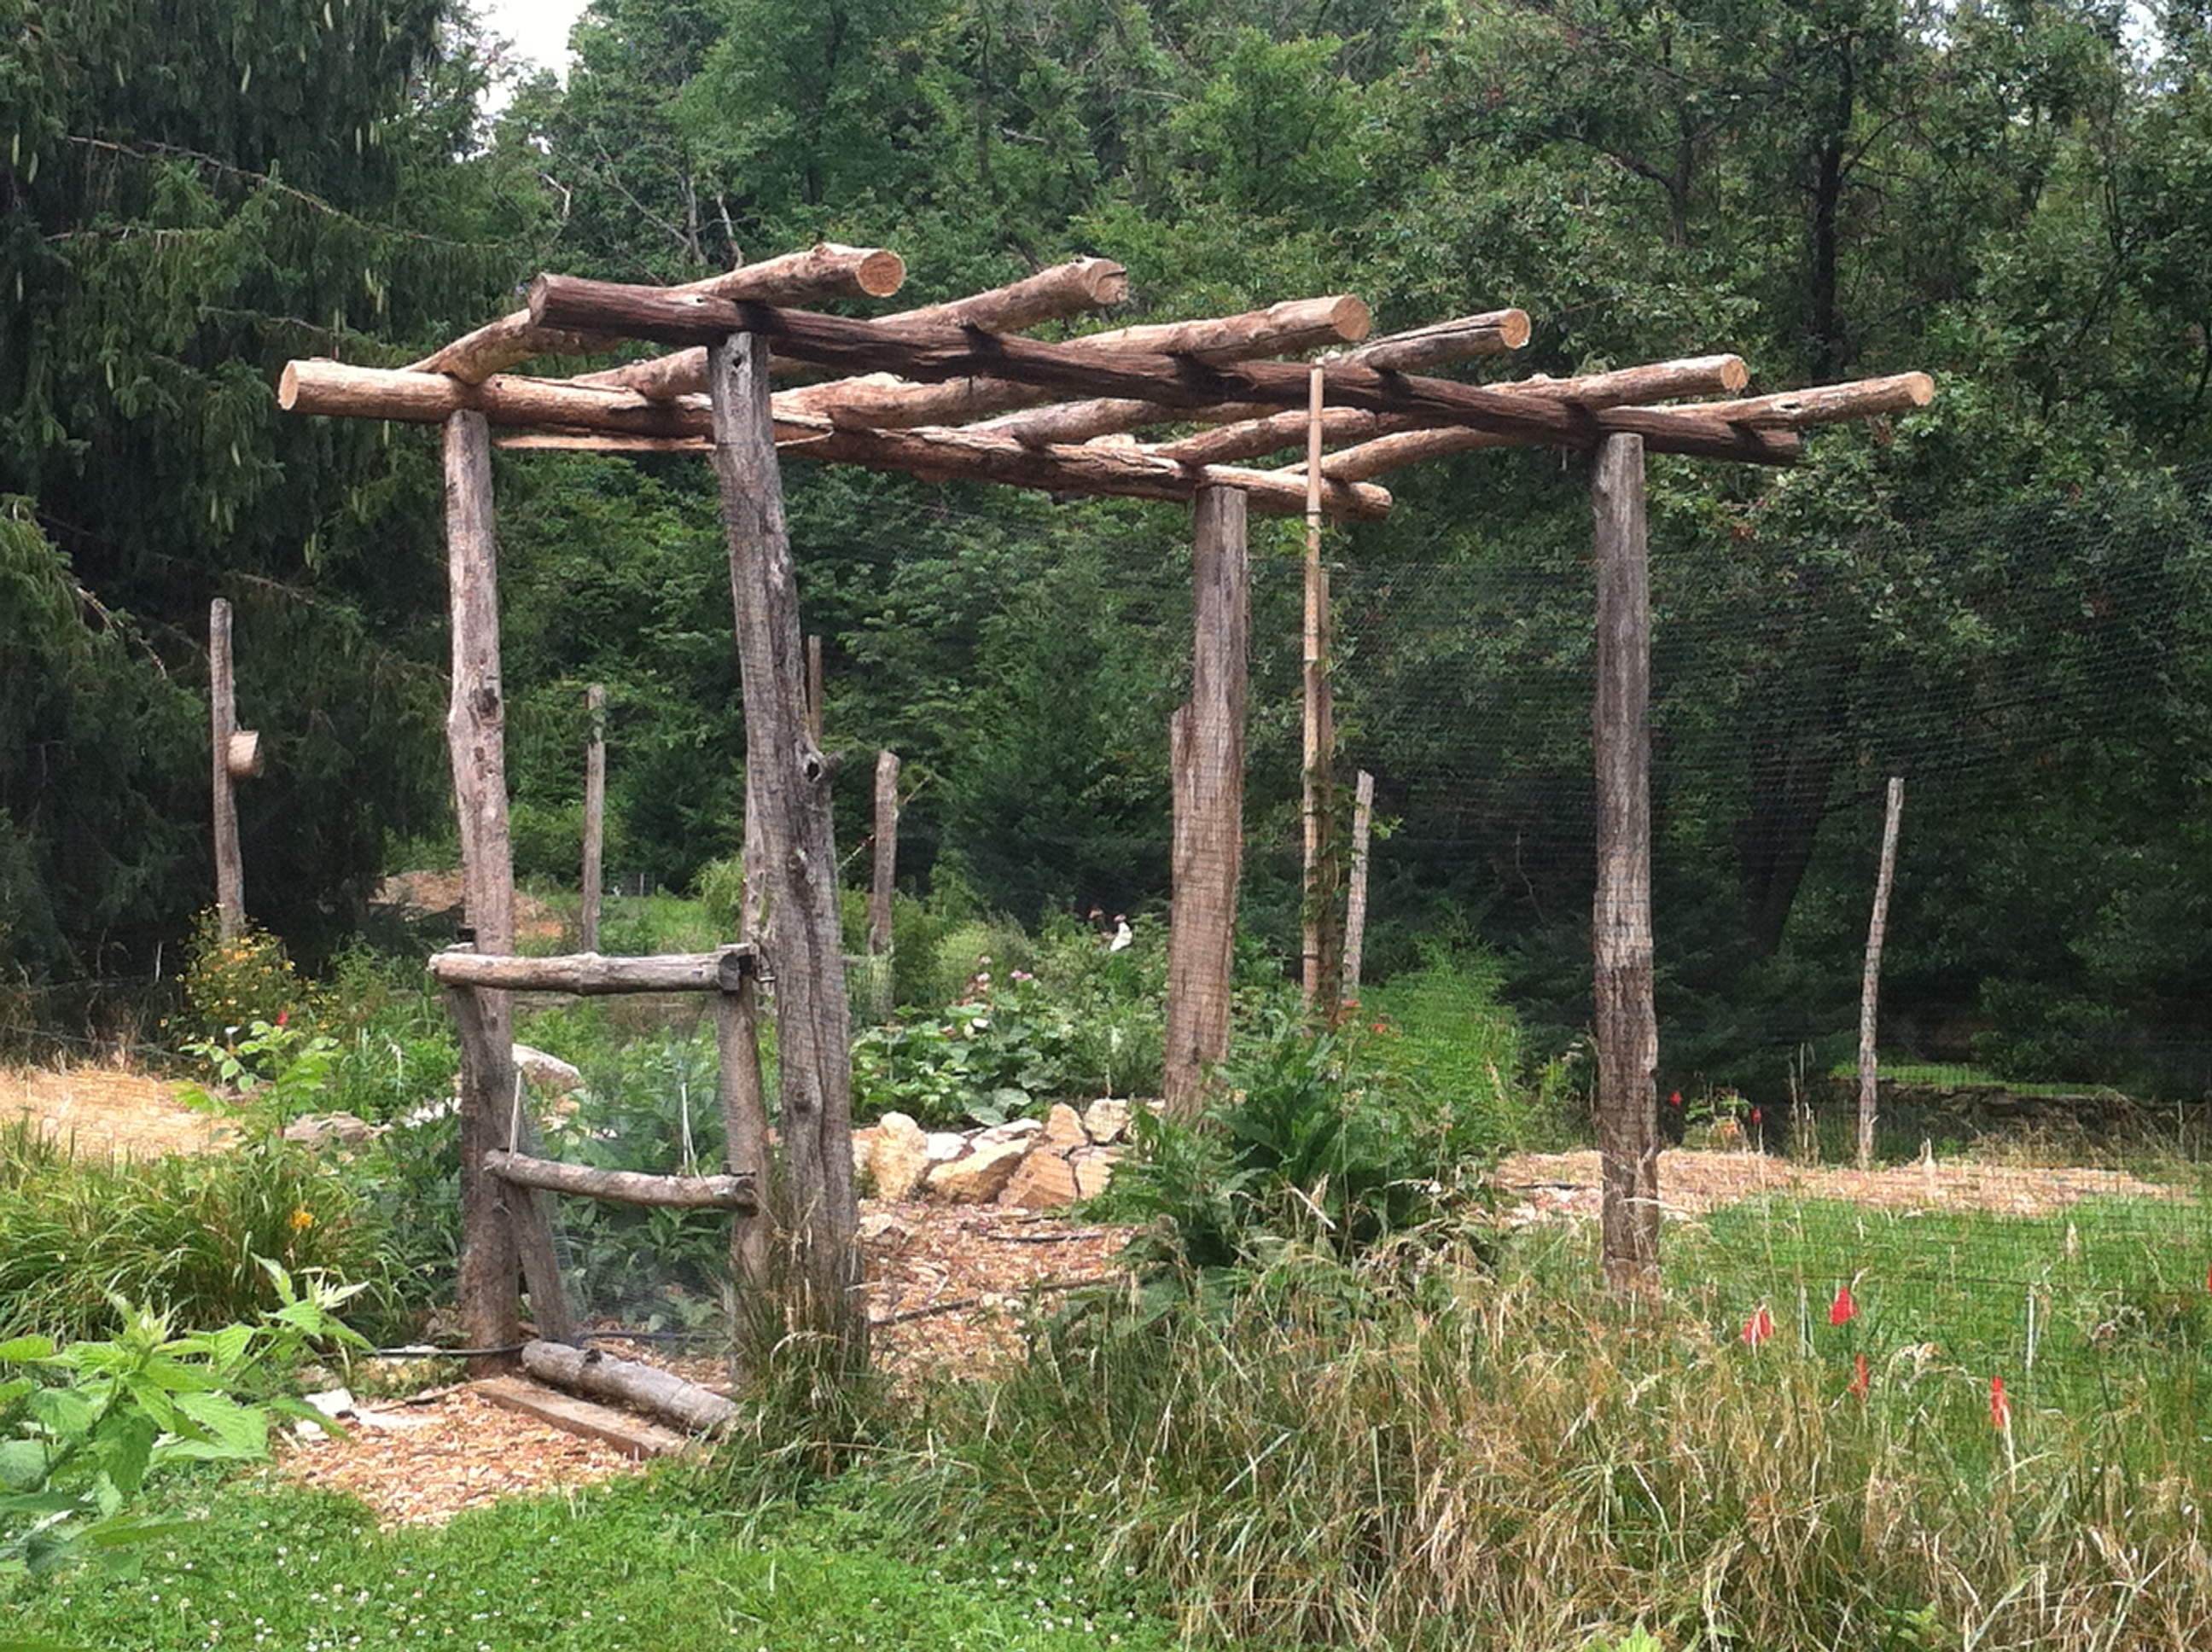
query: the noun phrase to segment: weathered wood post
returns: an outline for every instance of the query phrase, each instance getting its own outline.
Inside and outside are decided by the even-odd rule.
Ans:
[[[219,936],[225,940],[234,938],[244,927],[243,872],[234,787],[236,780],[261,774],[263,767],[258,732],[236,728],[231,604],[219,597],[210,601],[209,647],[213,839]]]
[[[734,1287],[740,1292],[758,1289],[768,1278],[773,1218],[766,1202],[770,1182],[767,1155],[767,1125],[763,1080],[758,1046],[757,984],[758,961],[755,953],[726,948],[720,955],[717,969],[719,992],[717,1025],[720,1099],[724,1117],[726,1167],[732,1175],[751,1175],[758,1204],[752,1212],[733,1216],[729,1250]]]
[[[444,440],[452,659],[447,735],[463,866],[465,915],[478,951],[504,956],[514,952],[514,892],[504,759],[504,707],[500,656],[491,463],[487,423],[480,413],[462,411],[446,420]],[[471,1347],[504,1348],[519,1341],[518,1255],[499,1183],[483,1169],[486,1152],[507,1147],[518,1080],[512,1062],[512,1010],[507,993],[460,987],[447,993],[461,1037],[459,1144],[463,1229],[458,1292],[465,1336]]]
[[[1878,1104],[1877,1023],[1880,970],[1904,804],[1904,778],[1893,775],[1888,781],[1883,837],[1866,952],[1863,984],[1858,1052],[1859,1084],[1856,1158],[1858,1169],[1871,1168]]]
[[[1174,817],[1164,1090],[1170,1112],[1188,1117],[1200,1107],[1207,1073],[1228,1052],[1233,956],[1242,849],[1244,750],[1249,629],[1249,589],[1246,497],[1235,489],[1208,487],[1197,494],[1194,556],[1194,660],[1192,696],[1171,723]]]
[[[1334,1019],[1334,1009],[1328,994],[1340,978],[1342,937],[1336,908],[1338,884],[1335,837],[1334,732],[1330,664],[1330,603],[1328,572],[1322,559],[1325,379],[1322,363],[1315,363],[1310,377],[1304,577],[1303,756],[1304,897],[1302,996],[1307,1013]]]
[[[810,736],[818,746],[823,741],[824,726],[823,715],[824,673],[823,640],[819,635],[808,635],[805,639],[806,677],[805,686],[807,729]]]
[[[1347,1005],[1357,1003],[1360,987],[1367,906],[1370,843],[1375,780],[1370,772],[1361,769],[1357,777],[1349,872],[1341,998]]]
[[[1589,464],[1596,550],[1596,680],[1594,729],[1597,817],[1597,867],[1593,932],[1597,1075],[1596,1119],[1601,1167],[1601,1245],[1605,1279],[1614,1291],[1653,1293],[1657,1291],[1659,1219],[1655,1075],[1657,1060],[1650,901],[1649,687],[1650,613],[1644,448],[1638,435],[1609,435],[1600,440]]]
[[[842,950],[830,799],[831,766],[810,732],[798,598],[770,417],[768,346],[763,339],[739,332],[710,347],[708,368],[714,459],[728,548],[747,740],[749,793],[760,823],[763,867],[775,928],[771,963],[776,987],[779,1089],[788,1227],[798,1275],[814,1292],[812,1322],[834,1332],[855,1355],[865,1351],[866,1321],[852,1292],[859,1279],[850,1127],[849,1012]]]
[[[902,762],[896,754],[885,749],[878,753],[875,774],[872,885],[869,913],[868,946],[873,974],[871,1013],[877,1021],[887,1020],[894,1008],[893,916],[898,814],[897,784]]]
[[[605,795],[605,689],[595,683],[587,689],[586,704],[589,724],[585,790],[580,919],[580,945],[584,952],[598,951],[602,890]]]

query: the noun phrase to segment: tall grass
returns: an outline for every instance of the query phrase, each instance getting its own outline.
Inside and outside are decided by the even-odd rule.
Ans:
[[[1126,1565],[1169,1588],[1197,1639],[1575,1652],[1644,1623],[1674,1648],[2030,1648],[2053,1652],[2193,1647],[2212,1642],[2212,1560],[2200,1515],[2212,1472],[2201,1449],[2202,1408],[2177,1407],[2145,1377],[2117,1380],[2103,1407],[2076,1415],[2019,1407],[2008,1435],[1992,1424],[1986,1378],[1934,1356],[1885,1359],[1862,1399],[1834,1364],[1802,1356],[1783,1337],[1754,1350],[1697,1316],[1652,1308],[1631,1315],[1547,1270],[1487,1271],[1452,1253],[1404,1247],[1349,1267],[1315,1256],[1249,1280],[1232,1312],[1208,1312],[1141,1291],[1096,1303],[1060,1322],[1003,1383],[946,1388],[920,1417],[897,1423],[878,1474],[902,1515],[945,1539],[985,1532],[1047,1534],[1117,1575]]]

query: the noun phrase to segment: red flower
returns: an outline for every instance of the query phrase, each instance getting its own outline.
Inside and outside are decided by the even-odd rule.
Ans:
[[[276,1019],[275,1025],[280,1028],[286,1026],[289,1020],[289,1008],[280,1011]]]
[[[1990,1387],[1990,1405],[1993,1425],[2000,1431],[2008,1432],[2011,1426],[2011,1411],[2002,1378],[1999,1376],[1992,1376]]]
[[[1681,1093],[1678,1090],[1671,1091],[1668,1100],[1668,1103],[1671,1107],[1679,1108],[1682,1106],[1682,1099]]]
[[[1855,1396],[1863,1398],[1868,1394],[1870,1386],[1870,1372],[1866,1355],[1862,1351],[1855,1356],[1853,1373],[1847,1392]]]
[[[1762,1111],[1758,1106],[1754,1106],[1751,1112],[1751,1122],[1755,1126],[1760,1125],[1762,1121]]]
[[[1848,1285],[1839,1285],[1829,1311],[1829,1321],[1832,1326],[1842,1327],[1857,1315],[1858,1309],[1855,1299]]]
[[[1775,1327],[1768,1306],[1762,1304],[1748,1318],[1741,1333],[1742,1339],[1747,1345],[1754,1349],[1774,1335]]]
[[[2212,1269],[2208,1269],[2207,1285],[2208,1291],[2212,1291]]]

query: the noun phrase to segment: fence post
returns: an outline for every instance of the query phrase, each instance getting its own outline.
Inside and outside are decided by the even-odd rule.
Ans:
[[[888,1019],[894,1006],[893,952],[893,914],[898,815],[897,785],[902,763],[896,754],[886,750],[878,752],[875,774],[872,866],[868,932],[873,994],[870,1011],[878,1022]]]
[[[1877,1026],[1880,969],[1904,803],[1904,778],[1893,775],[1888,780],[1883,838],[1865,957],[1860,1019],[1858,1056],[1859,1093],[1856,1163],[1860,1170],[1870,1169],[1878,1107]]]
[[[598,951],[602,889],[605,770],[605,692],[603,685],[592,684],[587,690],[586,705],[590,725],[585,787],[580,931],[580,948],[586,953]]]
[[[1337,878],[1333,690],[1330,677],[1330,603],[1328,574],[1321,556],[1324,370],[1316,362],[1310,374],[1304,573],[1303,762],[1304,895],[1302,997],[1307,1014],[1334,1020],[1334,1010],[1327,995],[1340,979],[1342,937],[1336,909]]]
[[[219,937],[232,939],[244,928],[243,872],[234,787],[236,780],[260,774],[262,767],[258,733],[236,728],[231,604],[219,597],[210,601],[209,647],[213,837]]]
[[[1341,997],[1347,1005],[1357,1002],[1360,987],[1367,909],[1367,893],[1374,786],[1372,773],[1361,769],[1357,775],[1349,871]]]
[[[1615,1291],[1653,1293],[1658,1287],[1657,1141],[1655,1078],[1658,1048],[1653,999],[1649,777],[1650,605],[1643,441],[1638,435],[1602,438],[1592,455],[1589,477],[1596,550],[1596,689],[1594,720],[1598,861],[1593,929],[1598,1083],[1596,1108],[1601,1173],[1601,1246],[1606,1281]]]

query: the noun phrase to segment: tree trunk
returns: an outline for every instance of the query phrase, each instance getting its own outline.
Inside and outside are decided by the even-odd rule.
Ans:
[[[584,953],[598,951],[602,888],[605,770],[605,690],[596,683],[587,689],[587,708],[590,722],[584,804],[580,947]]]
[[[1249,581],[1245,501],[1236,489],[1208,489],[1198,496],[1194,555],[1194,659],[1192,699],[1177,714],[1172,736],[1175,817],[1166,1025],[1165,1098],[1170,1112],[1186,1118],[1200,1109],[1207,1075],[1228,1053],[1232,969],[1242,849],[1244,750],[1249,634]]]
[[[775,926],[774,950],[782,1146],[797,1272],[815,1293],[811,1317],[858,1354],[865,1350],[866,1320],[852,1294],[859,1278],[850,1129],[849,1017],[842,948],[828,761],[808,732],[802,635],[769,410],[768,348],[762,340],[738,333],[709,348],[715,462],[728,544],[752,798],[759,805],[766,881]]]
[[[1861,1007],[1858,1057],[1859,1097],[1856,1165],[1863,1172],[1871,1167],[1878,1102],[1877,1025],[1880,972],[1904,801],[1904,779],[1893,776],[1888,781],[1883,837],[1865,958]]]
[[[1657,1056],[1650,901],[1650,600],[1642,444],[1626,436],[1606,440],[1593,456],[1590,476],[1596,543],[1596,691],[1594,725],[1597,805],[1597,882],[1593,926],[1598,1083],[1596,1108],[1601,1173],[1601,1243],[1605,1280],[1614,1291],[1651,1293],[1657,1291],[1659,1221],[1655,1077]]]
[[[226,941],[235,938],[245,926],[242,863],[234,799],[232,744],[236,732],[230,603],[220,597],[211,601],[210,615],[210,698],[212,763],[212,825],[219,937]]]

